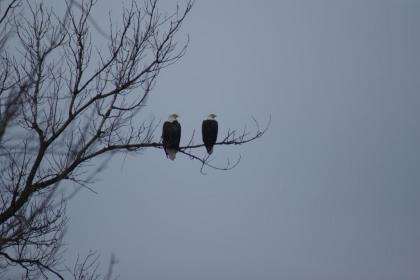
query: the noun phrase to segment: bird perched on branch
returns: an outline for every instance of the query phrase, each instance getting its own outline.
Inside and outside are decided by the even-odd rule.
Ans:
[[[172,160],[174,160],[179,149],[180,140],[181,136],[181,127],[178,121],[177,122],[178,115],[174,113],[169,116],[168,120],[164,122],[163,126],[162,135],[162,141],[163,147],[165,151],[166,156]]]
[[[209,114],[207,118],[207,119],[202,122],[202,138],[205,146],[207,150],[208,154],[212,154],[214,144],[216,143],[218,131],[218,123],[215,119],[216,115],[214,114]]]

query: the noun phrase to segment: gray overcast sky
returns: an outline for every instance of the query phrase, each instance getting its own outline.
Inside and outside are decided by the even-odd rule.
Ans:
[[[215,147],[213,163],[222,163],[241,154],[243,159],[238,167],[228,173],[207,169],[207,175],[199,174],[200,165],[181,155],[173,162],[165,159],[163,151],[154,149],[132,156],[114,158],[93,187],[99,195],[85,191],[71,201],[69,207],[70,225],[67,236],[69,261],[79,252],[84,255],[90,249],[99,250],[104,265],[112,251],[120,261],[116,268],[122,279],[379,279],[420,279],[420,148],[420,110],[420,0],[360,0],[210,1],[198,0],[178,37],[181,42],[190,34],[191,41],[187,54],[179,63],[163,71],[145,110],[145,116],[165,120],[170,113],[178,112],[183,129],[183,142],[194,129],[200,129],[201,121],[210,112],[217,113],[222,136],[230,128],[252,127],[252,115],[263,124],[272,116],[272,124],[266,135],[258,141],[239,147]],[[100,0],[95,11],[96,19],[105,26],[106,17],[101,16],[110,9],[118,16],[121,2]],[[175,1],[161,1],[161,8],[170,12],[175,6]]]

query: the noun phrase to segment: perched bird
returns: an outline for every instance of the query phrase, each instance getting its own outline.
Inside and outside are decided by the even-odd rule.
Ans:
[[[177,122],[178,115],[176,114],[171,114],[168,119],[168,120],[164,122],[163,126],[162,135],[162,141],[163,147],[165,151],[166,156],[172,160],[174,160],[176,156],[177,151],[179,150],[179,146],[181,135],[181,127],[178,121]]]
[[[217,138],[218,130],[218,123],[215,119],[216,115],[214,114],[209,114],[207,118],[207,119],[202,122],[202,138],[205,146],[209,155],[213,152],[213,147],[216,142]]]

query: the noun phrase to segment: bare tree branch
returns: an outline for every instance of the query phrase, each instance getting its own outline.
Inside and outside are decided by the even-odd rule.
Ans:
[[[161,71],[180,60],[185,55],[189,40],[188,36],[182,44],[178,42],[177,35],[194,4],[194,0],[187,0],[171,14],[162,13],[158,7],[158,0],[145,0],[142,6],[133,0],[121,15],[122,23],[118,26],[113,23],[111,15],[109,32],[104,32],[91,15],[97,0],[67,1],[64,16],[60,18],[49,5],[47,1],[31,1],[11,0],[4,6],[0,0],[0,98],[0,267],[6,269],[11,266],[21,267],[23,278],[27,279],[56,277],[63,280],[63,273],[70,273],[74,279],[99,279],[97,253],[91,252],[85,257],[78,258],[73,268],[62,269],[62,239],[67,225],[66,202],[82,188],[94,191],[88,186],[103,168],[106,161],[116,153],[129,153],[151,148],[161,149],[160,124],[153,120],[144,120],[139,115],[151,94]],[[179,152],[189,158],[199,162],[203,175],[205,167],[221,170],[230,170],[240,162],[242,156],[231,162],[228,158],[225,165],[219,166],[212,163],[212,156],[203,155],[204,144],[195,144],[194,132],[187,143],[179,148]],[[256,119],[254,132],[231,130],[215,145],[231,146],[244,144],[260,138],[267,130],[270,123],[261,130]],[[116,260],[112,254],[108,271],[102,279],[111,279]],[[99,45],[92,39],[95,32],[107,38],[105,45]]]

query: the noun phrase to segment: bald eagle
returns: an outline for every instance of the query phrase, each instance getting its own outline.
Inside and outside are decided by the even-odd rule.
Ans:
[[[202,138],[205,146],[207,150],[208,154],[212,154],[214,144],[216,143],[218,131],[218,123],[215,119],[216,115],[214,114],[209,114],[207,118],[207,119],[202,122]]]
[[[171,114],[168,119],[168,121],[165,121],[163,125],[162,136],[162,142],[163,146],[166,156],[172,160],[174,160],[176,156],[177,151],[179,150],[179,146],[181,134],[181,127],[178,121],[177,122],[178,115],[176,114]]]

